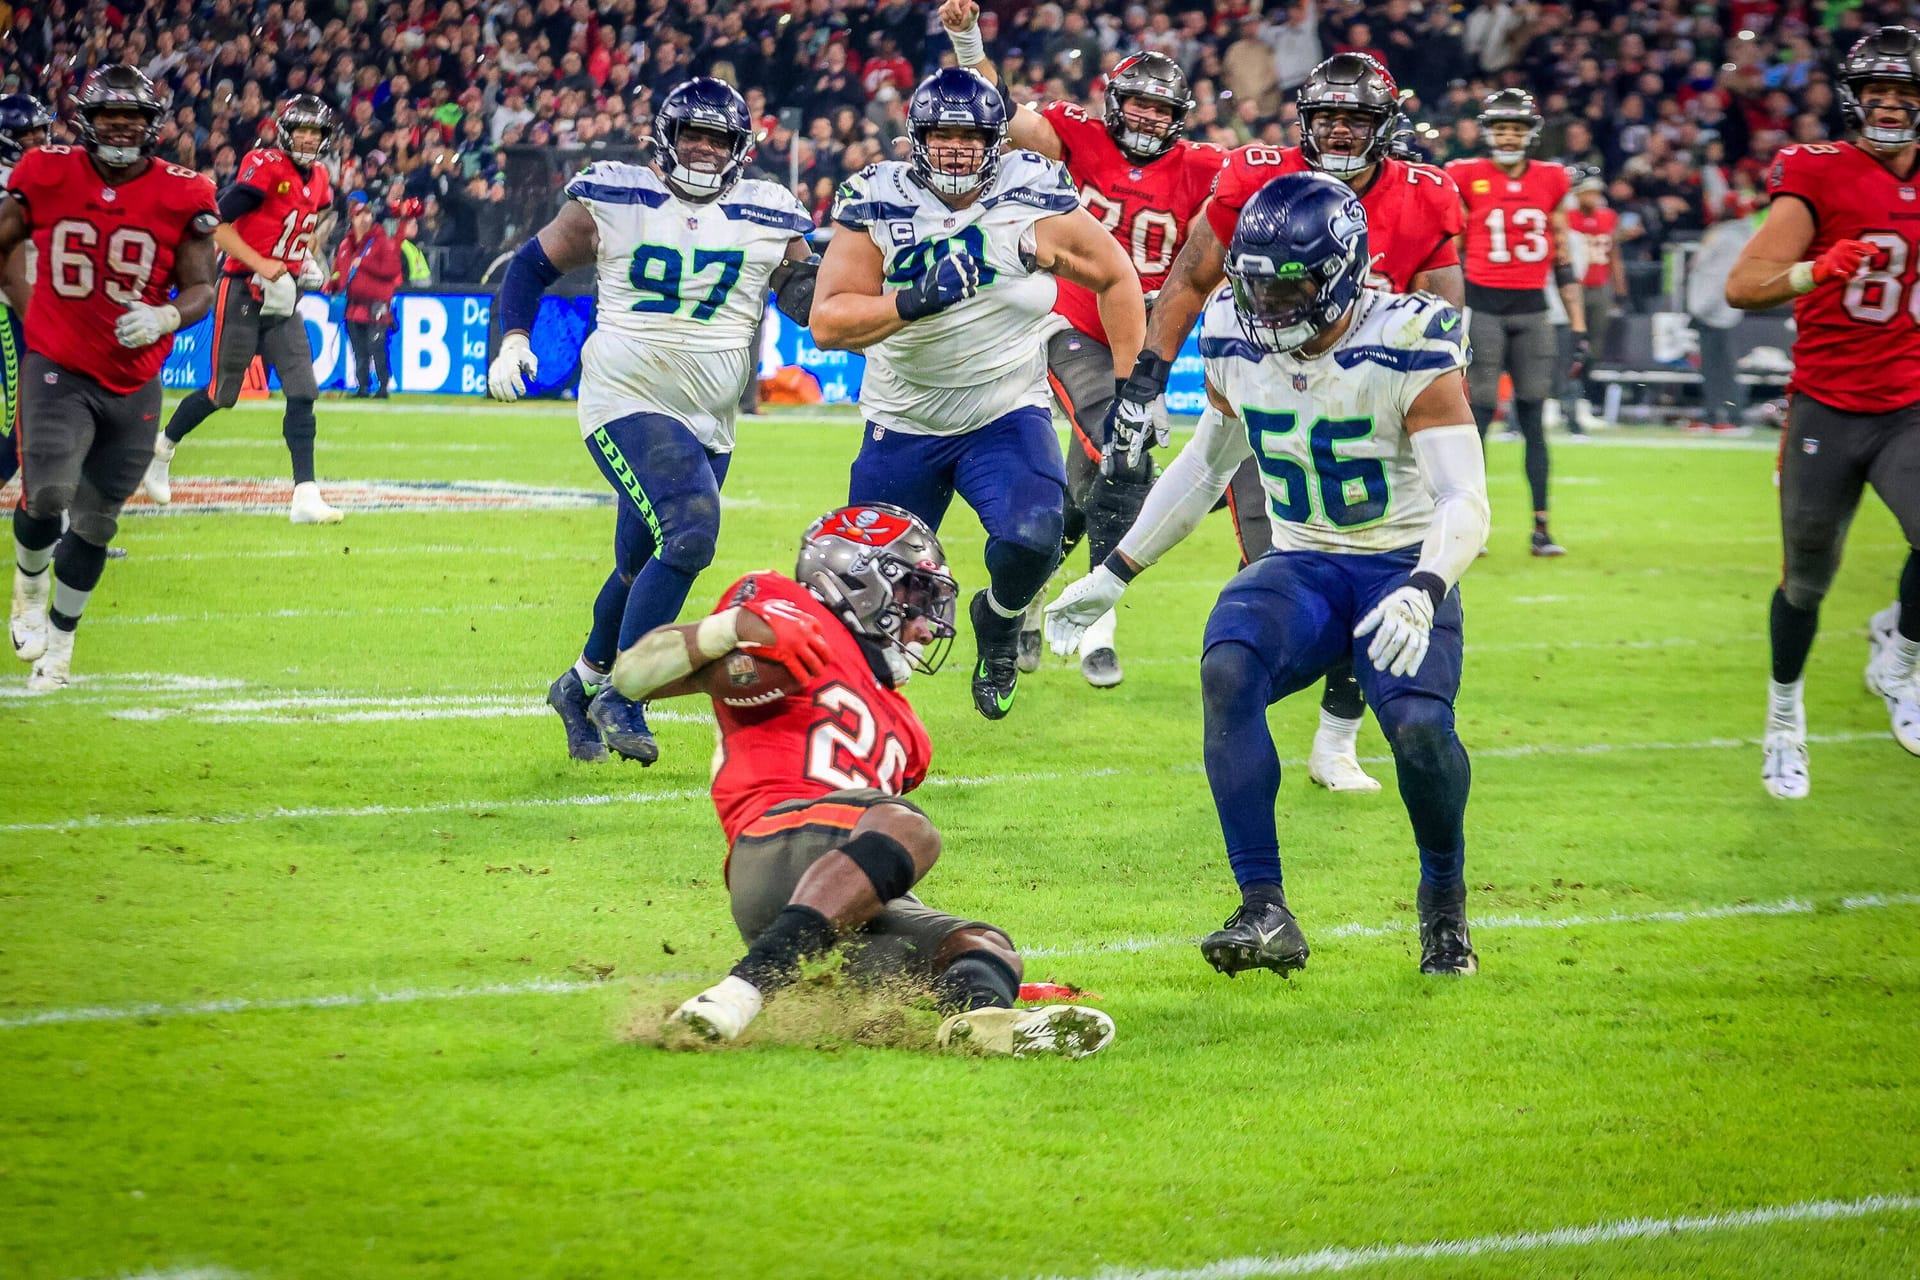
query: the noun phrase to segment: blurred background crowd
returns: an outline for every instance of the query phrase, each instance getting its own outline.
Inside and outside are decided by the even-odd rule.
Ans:
[[[905,99],[920,76],[952,58],[930,0],[169,0],[141,5],[131,0],[0,0],[0,90],[31,92],[60,110],[90,68],[119,60],[140,66],[173,96],[163,155],[226,182],[287,94],[316,92],[340,112],[339,198],[362,194],[423,251],[424,268],[441,282],[471,281],[552,213],[559,185],[585,161],[644,156],[655,101],[681,79],[705,73],[739,85],[761,125],[755,171],[790,184],[822,221],[837,181],[871,161],[904,155]],[[1841,133],[1831,70],[1862,29],[1883,21],[1913,21],[1920,5],[1796,0],[1633,0],[1572,4],[1490,0],[1448,5],[1434,0],[983,0],[982,33],[1018,101],[1063,97],[1097,104],[1107,68],[1133,49],[1161,49],[1186,66],[1198,101],[1189,136],[1226,146],[1296,141],[1291,92],[1320,58],[1349,49],[1377,54],[1400,81],[1419,147],[1435,162],[1478,151],[1477,101],[1494,87],[1523,86],[1537,94],[1547,121],[1538,155],[1600,166],[1621,219],[1621,250],[1630,267],[1657,277],[1663,245],[1754,210],[1776,149]]]

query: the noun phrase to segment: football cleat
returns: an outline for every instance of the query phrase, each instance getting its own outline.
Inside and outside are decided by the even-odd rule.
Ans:
[[[1895,651],[1890,643],[1866,669],[1866,683],[1870,692],[1883,699],[1889,713],[1893,735],[1898,743],[1911,754],[1920,755],[1920,674],[1912,670],[1898,672]]]
[[[763,998],[759,990],[746,980],[731,975],[719,983],[684,1002],[669,1018],[669,1023],[684,1028],[707,1041],[733,1041],[757,1016],[763,1006]]]
[[[1121,684],[1125,676],[1113,647],[1118,615],[1110,609],[1086,629],[1080,644],[1082,676],[1094,688],[1112,688]]]
[[[548,705],[561,717],[567,736],[568,754],[572,759],[585,762],[599,762],[608,759],[608,750],[600,732],[588,718],[589,696],[576,670],[570,668],[551,684],[547,696]]]
[[[1470,975],[1477,972],[1477,957],[1471,944],[1466,912],[1464,886],[1459,890],[1457,901],[1445,901],[1422,885],[1418,895],[1418,924],[1421,947],[1420,972],[1432,975]]]
[[[75,632],[49,627],[44,651],[35,663],[26,686],[29,693],[51,692],[68,687]]]
[[[1557,543],[1545,529],[1536,529],[1531,536],[1530,551],[1534,557],[1545,558],[1561,557],[1567,554],[1566,549]]]
[[[45,652],[48,640],[49,623],[47,614],[52,574],[51,567],[37,575],[27,575],[16,566],[13,582],[9,630],[12,647],[16,658],[24,662],[33,662]]]
[[[1309,955],[1309,947],[1293,915],[1283,902],[1244,902],[1221,928],[1203,939],[1199,945],[1204,958],[1218,971],[1230,977],[1245,969],[1264,968],[1286,975],[1305,966]]]
[[[316,482],[309,481],[295,484],[289,511],[290,523],[297,525],[323,525],[340,523],[344,517],[344,513],[328,504],[323,497]]]
[[[1012,708],[1017,691],[1018,677],[1018,636],[1015,630],[1006,628],[1007,620],[996,614],[988,603],[988,590],[982,589],[973,597],[970,607],[970,618],[975,633],[978,655],[971,683],[972,696],[977,710],[990,721],[1004,718]],[[995,639],[993,632],[1002,628],[1005,634]]]
[[[170,465],[176,446],[162,431],[157,435],[153,457],[141,482],[141,487],[151,502],[158,506],[166,506],[171,502]]]
[[[1045,590],[1037,594],[1021,618],[1018,639],[1017,669],[1022,673],[1031,673],[1040,669],[1044,649],[1043,642],[1044,609],[1046,604]]]
[[[1769,794],[1781,799],[1803,799],[1810,793],[1809,759],[1803,731],[1777,729],[1768,732],[1763,741],[1762,782]]]
[[[1056,1056],[1079,1059],[1101,1051],[1114,1039],[1115,1028],[1111,1017],[1099,1010],[1077,1005],[1056,1005],[1036,1008],[988,1007],[951,1015],[940,1026],[936,1039],[938,1048],[1017,1057]]]
[[[586,709],[586,718],[604,734],[605,745],[625,758],[637,761],[644,767],[657,761],[659,754],[658,743],[645,722],[643,704],[625,698],[609,685],[593,696]]]
[[[1357,753],[1350,737],[1331,732],[1323,726],[1316,732],[1308,760],[1308,775],[1311,782],[1336,793],[1346,792],[1367,794],[1381,791],[1381,783],[1364,772],[1357,758]]]

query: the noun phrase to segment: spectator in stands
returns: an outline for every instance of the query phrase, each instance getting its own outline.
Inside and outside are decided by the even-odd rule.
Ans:
[[[364,192],[349,195],[349,228],[336,253],[326,292],[344,295],[346,323],[354,370],[357,397],[387,398],[392,384],[387,338],[392,321],[392,300],[405,274],[400,248],[380,224]]]

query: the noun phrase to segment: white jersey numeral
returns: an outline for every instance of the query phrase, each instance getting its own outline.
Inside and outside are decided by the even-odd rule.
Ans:
[[[303,259],[306,255],[317,223],[317,213],[303,214],[296,209],[288,212],[270,256],[283,262]]]
[[[97,272],[105,272],[103,290],[111,300],[124,307],[141,300],[152,275],[157,255],[157,242],[149,232],[135,227],[120,227],[107,239],[104,256],[96,260],[100,230],[84,220],[66,219],[56,224],[50,236],[51,284],[57,296],[76,299],[94,294]]]
[[[873,711],[856,691],[843,684],[833,683],[815,693],[813,704],[827,715],[814,724],[808,735],[806,777],[838,790],[872,788],[896,795],[908,761],[907,749],[893,734],[879,736]]]
[[[1892,319],[1901,309],[1905,275],[1910,256],[1909,244],[1897,234],[1888,232],[1868,232],[1859,238],[1885,252],[1888,261],[1884,267],[1863,272],[1850,279],[1842,298],[1842,305],[1850,317],[1863,323],[1882,324]],[[1920,324],[1920,288],[1906,294],[1907,310],[1916,324]]]
[[[1544,210],[1528,208],[1515,210],[1511,220],[1516,240],[1509,246],[1506,210],[1497,207],[1488,211],[1484,222],[1492,241],[1487,257],[1490,262],[1500,264],[1516,261],[1524,263],[1537,263],[1545,260],[1551,248],[1547,230],[1547,216]]]
[[[1120,224],[1124,213],[1123,206],[1108,199],[1091,185],[1081,187],[1079,198],[1082,205],[1096,220],[1129,250],[1137,272],[1144,277],[1164,274],[1170,267],[1174,257],[1179,233],[1179,224],[1169,212],[1153,209],[1139,209],[1123,234]]]

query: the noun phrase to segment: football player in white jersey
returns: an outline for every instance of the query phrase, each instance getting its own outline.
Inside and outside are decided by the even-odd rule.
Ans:
[[[1470,769],[1452,717],[1461,668],[1463,614],[1455,584],[1480,551],[1489,523],[1483,455],[1461,377],[1469,358],[1460,312],[1431,293],[1400,295],[1363,287],[1369,261],[1364,207],[1348,186],[1321,173],[1295,173],[1272,180],[1245,206],[1228,250],[1229,281],[1203,313],[1200,344],[1214,414],[1168,468],[1116,553],[1048,608],[1049,641],[1063,653],[1120,598],[1126,583],[1197,526],[1245,457],[1256,458],[1273,515],[1274,547],[1229,582],[1208,621],[1201,664],[1206,768],[1243,905],[1201,948],[1221,973],[1260,966],[1284,973],[1305,965],[1309,948],[1283,896],[1274,809],[1281,769],[1266,718],[1268,705],[1315,682],[1339,658],[1351,652],[1362,689],[1392,749],[1421,862],[1418,908],[1423,973],[1472,973],[1477,966],[1466,921],[1463,823]]]
[[[976,708],[990,720],[1006,716],[1016,697],[1019,619],[1059,563],[1065,516],[1065,464],[1051,420],[1046,348],[1059,276],[1094,292],[1119,379],[1130,373],[1145,333],[1145,307],[1139,279],[1124,249],[1082,208],[1065,169],[1032,151],[1002,152],[1008,111],[997,89],[971,68],[947,68],[922,81],[909,102],[912,161],[876,163],[847,181],[835,198],[836,232],[821,264],[811,330],[821,348],[863,350],[868,358],[860,400],[867,428],[850,476],[850,504],[890,503],[909,510],[936,530],[956,492],[975,510],[988,534],[985,562],[991,584],[973,597],[970,614],[979,650],[971,685]]]
[[[617,653],[654,628],[675,621],[697,576],[713,559],[720,522],[719,494],[734,443],[734,419],[741,392],[758,367],[752,338],[770,292],[786,315],[806,324],[817,265],[810,260],[811,217],[780,184],[740,176],[754,146],[751,121],[740,93],[717,79],[695,78],[666,93],[655,120],[656,157],[650,165],[594,162],[566,185],[567,201],[552,221],[516,253],[498,293],[504,339],[488,373],[489,393],[512,402],[537,385],[539,363],[530,340],[541,292],[568,271],[596,263],[598,279],[597,327],[582,350],[577,413],[589,453],[616,492],[615,566],[594,603],[592,628],[579,660],[550,686],[548,702],[563,719],[572,758],[602,761],[611,749],[644,765],[657,759],[658,747],[639,706],[612,689],[608,673]]]
[[[25,264],[32,247],[23,244],[0,264],[0,330],[0,378],[4,378],[4,399],[0,399],[0,485],[4,485],[18,471],[18,448],[14,432],[21,360],[25,351],[22,323],[27,293]],[[26,94],[0,96],[0,189],[4,188],[15,164],[26,151],[47,143],[54,116],[44,104]]]

